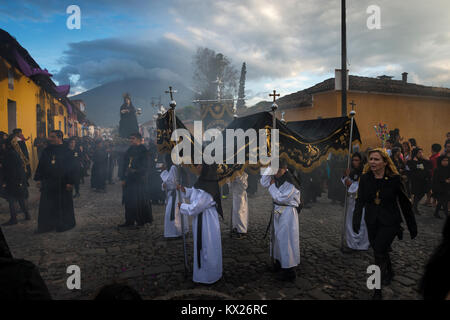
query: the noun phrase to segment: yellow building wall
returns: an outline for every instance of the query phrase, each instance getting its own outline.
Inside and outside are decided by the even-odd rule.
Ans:
[[[16,101],[16,127],[22,129],[24,137],[30,139],[26,142],[30,157],[30,163],[33,171],[36,169],[38,161],[36,148],[33,147],[34,140],[37,136],[37,121],[36,108],[37,104],[42,104],[39,94],[41,89],[38,85],[15,68],[16,76],[14,80],[14,90],[8,89],[8,78],[0,80],[0,130],[9,133],[8,126],[8,100]],[[55,116],[55,127],[58,128],[58,121],[62,122],[62,130],[64,131],[64,115],[67,119],[67,111],[66,107],[53,97],[49,95],[45,95],[44,101],[46,112],[50,109],[50,103],[49,98],[56,105],[56,109],[59,110],[59,106],[63,107],[64,112],[63,116]],[[7,61],[0,57],[5,65],[9,68],[12,67]],[[68,132],[64,132],[66,137]],[[45,121],[47,120],[45,115]]]
[[[450,99],[396,95],[359,92],[349,91],[348,96],[348,113],[351,109],[350,101],[354,101],[356,105],[355,109],[356,113],[355,119],[362,139],[362,149],[381,146],[381,142],[375,134],[374,126],[380,123],[387,125],[388,130],[399,129],[401,135],[404,139],[415,138],[419,146],[423,148],[426,155],[431,155],[431,144],[436,143],[443,144],[446,138],[446,133],[450,131]],[[341,116],[341,91],[331,91],[314,95],[313,107],[299,108],[285,110],[285,121],[298,121]]]
[[[381,142],[376,136],[374,126],[380,123],[387,125],[389,131],[398,128],[400,131],[400,135],[406,140],[410,138],[415,138],[418,145],[423,148],[426,155],[431,155],[431,145],[435,143],[443,144],[446,138],[446,133],[450,131],[450,99],[446,99],[427,97],[419,97],[394,95],[357,93],[349,93],[349,101],[354,100],[357,105],[355,109],[356,113],[356,119],[360,133],[363,138],[363,144],[365,147],[374,146],[381,146]]]

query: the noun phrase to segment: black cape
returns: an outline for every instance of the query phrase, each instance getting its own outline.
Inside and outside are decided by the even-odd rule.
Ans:
[[[136,221],[138,225],[142,225],[146,223],[151,223],[153,222],[151,201],[148,195],[149,186],[148,188],[148,164],[149,162],[147,149],[142,145],[137,146],[131,146],[126,152],[124,158],[124,163],[121,174],[121,180],[126,182],[123,188],[123,195],[122,202],[125,206],[126,224],[134,224]]]
[[[41,192],[39,208],[38,225],[38,232],[47,232],[55,230],[59,232],[65,231],[75,227],[75,220],[72,195],[72,191],[65,188],[67,184],[73,185],[75,181],[74,172],[73,156],[70,150],[66,147],[62,145],[51,145],[43,150],[34,178],[35,181],[41,181]]]

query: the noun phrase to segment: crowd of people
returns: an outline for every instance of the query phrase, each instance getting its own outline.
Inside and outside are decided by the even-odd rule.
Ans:
[[[270,232],[272,265],[270,269],[279,275],[279,280],[292,281],[297,277],[295,269],[300,263],[298,212],[315,203],[327,185],[329,199],[346,206],[345,249],[352,251],[373,249],[375,264],[380,267],[383,285],[389,285],[395,275],[389,253],[395,238],[403,239],[402,221],[405,221],[412,240],[417,236],[416,216],[420,214],[418,204],[427,195],[426,203],[435,207],[435,217],[440,218],[440,209],[448,217],[450,132],[443,146],[433,143],[431,159],[425,159],[424,151],[413,138],[401,143],[399,135],[386,142],[385,148],[368,149],[365,153],[356,152],[351,157],[351,166],[347,170],[344,156],[331,156],[321,166],[310,172],[299,172],[280,159],[280,168],[274,173],[268,169],[261,177],[248,170],[229,183],[229,191],[232,195],[231,233],[242,240],[248,232],[249,198],[256,193],[258,183],[268,190],[273,200],[272,216],[266,233]],[[37,232],[66,231],[75,227],[76,222],[72,199],[80,196],[80,185],[89,174],[93,192],[107,193],[107,184],[114,184],[115,167],[122,186],[122,203],[125,209],[125,221],[118,228],[133,228],[153,223],[152,205],[164,203],[164,238],[179,238],[190,230],[188,216],[192,217],[192,230],[194,242],[193,282],[213,284],[222,278],[222,252],[219,216],[223,216],[222,201],[226,193],[219,185],[216,166],[204,164],[194,166],[196,174],[174,165],[169,154],[162,159],[153,141],[146,147],[139,132],[130,134],[128,147],[107,141],[85,138],[71,138],[64,142],[62,131],[52,130],[47,140],[41,136],[33,142],[39,153],[39,163],[33,177],[40,191],[39,210]],[[29,181],[31,174],[29,157],[21,130],[17,129],[10,135],[0,133],[0,194],[9,204],[11,218],[4,226],[17,225],[17,204],[24,214],[26,220],[30,220],[27,204]],[[382,298],[381,289],[376,289],[374,299]],[[160,171],[157,165],[158,161],[164,163]]]

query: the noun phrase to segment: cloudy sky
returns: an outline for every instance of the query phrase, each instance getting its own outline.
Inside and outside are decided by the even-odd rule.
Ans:
[[[256,0],[227,0],[223,1],[189,0],[148,1],[128,0],[67,1],[63,0],[18,0],[0,2],[0,26],[14,36],[31,54],[42,67],[50,70],[59,84],[72,83],[72,93],[78,93],[110,81],[133,77],[183,79],[189,87],[192,77],[192,56],[198,47],[207,47],[228,56],[239,71],[243,61],[247,62],[247,106],[267,98],[270,91],[277,88],[283,95],[301,90],[334,76],[334,68],[340,68],[340,0],[288,0],[278,1]],[[450,87],[450,0],[347,0],[348,60],[350,74],[365,76],[390,75],[399,80],[403,71],[409,72],[409,81],[427,85]],[[77,4],[81,10],[81,30],[69,30],[66,26],[67,6]],[[370,30],[366,24],[371,14],[366,11],[371,4],[380,7],[381,29]]]

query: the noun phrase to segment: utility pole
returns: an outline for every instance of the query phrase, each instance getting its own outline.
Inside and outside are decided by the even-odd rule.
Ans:
[[[342,85],[342,90],[341,95],[342,99],[341,116],[347,116],[347,55],[346,32],[346,0],[341,0],[341,8],[342,12],[341,19],[341,42],[342,40],[341,47],[341,73],[342,79],[341,81]]]

